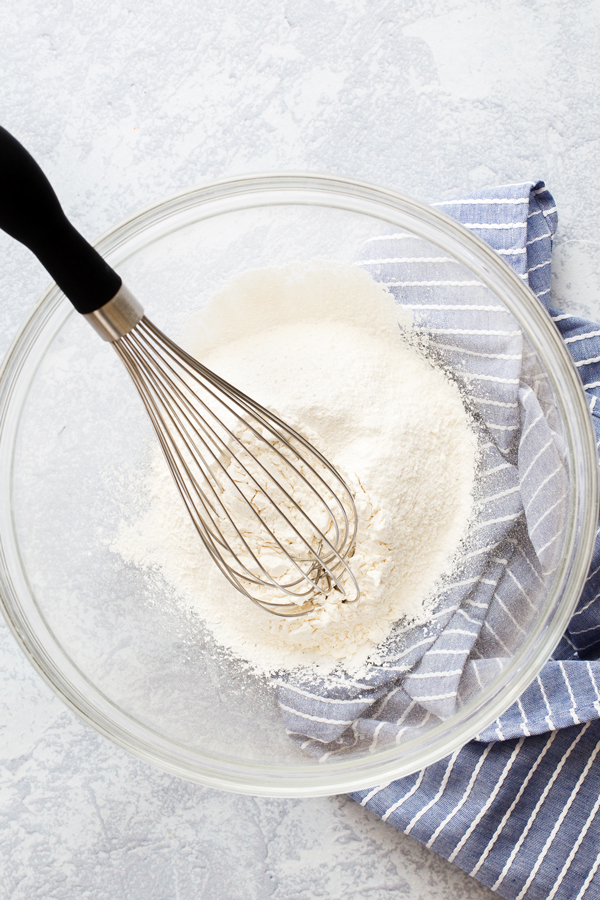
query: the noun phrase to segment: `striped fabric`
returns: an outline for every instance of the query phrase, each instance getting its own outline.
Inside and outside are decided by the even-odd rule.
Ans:
[[[399,303],[412,307],[416,324],[432,335],[438,356],[469,389],[483,449],[476,499],[477,519],[457,577],[445,588],[431,627],[394,635],[387,646],[385,666],[372,665],[360,678],[334,677],[308,683],[292,678],[279,681],[277,693],[290,737],[320,761],[358,747],[370,750],[414,734],[443,718],[500,671],[534,614],[536,592],[558,564],[561,524],[566,513],[564,441],[549,400],[549,387],[515,321],[472,274],[414,235],[398,234],[372,239],[361,251],[360,263],[395,292]],[[408,777],[352,795],[358,802],[452,861],[508,899],[575,900],[600,897],[600,841],[596,838],[600,785],[600,542],[598,538],[591,569],[577,610],[562,641],[540,675],[511,708],[474,741],[442,761]],[[597,434],[600,440],[600,327],[549,308],[551,244],[557,221],[555,205],[542,182],[505,186],[438,206],[488,242],[532,288],[558,326],[581,374]]]

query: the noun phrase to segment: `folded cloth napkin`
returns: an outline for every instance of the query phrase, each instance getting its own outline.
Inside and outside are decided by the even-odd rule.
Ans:
[[[354,680],[342,674],[308,684],[288,678],[276,689],[289,734],[306,750],[322,760],[361,745],[367,749],[450,715],[473,688],[497,674],[524,626],[515,611],[532,596],[539,578],[551,574],[558,563],[557,528],[565,511],[561,488],[565,477],[564,447],[549,404],[545,405],[543,377],[516,324],[502,307],[491,306],[489,292],[452,261],[411,235],[381,235],[362,249],[360,262],[414,310],[415,322],[435,339],[440,358],[469,381],[483,449],[482,475],[479,479],[474,537],[459,577],[446,587],[430,629],[393,635],[386,650],[386,665],[373,665]],[[600,626],[600,541],[599,536],[581,601],[559,646],[536,680],[501,718],[452,756],[403,779],[350,795],[364,806],[447,858],[506,898],[552,900],[600,897],[600,846],[594,822],[600,803]],[[489,243],[529,285],[557,324],[581,374],[598,438],[600,434],[597,405],[600,390],[600,326],[549,308],[552,237],[557,223],[555,203],[542,182],[505,186],[437,205]]]

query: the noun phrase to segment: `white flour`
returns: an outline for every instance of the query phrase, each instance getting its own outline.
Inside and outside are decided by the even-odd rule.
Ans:
[[[230,586],[203,549],[161,457],[156,456],[144,487],[151,499],[147,513],[136,523],[122,525],[114,547],[127,562],[158,569],[186,608],[196,612],[222,646],[262,673],[304,666],[328,669],[340,661],[354,671],[387,635],[396,621],[426,622],[438,580],[449,572],[472,513],[476,442],[457,387],[409,343],[398,324],[403,314],[387,291],[359,267],[317,260],[309,263],[246,272],[228,283],[190,323],[186,333],[185,348],[213,370],[302,431],[345,476],[355,496],[359,517],[357,549],[351,565],[362,592],[358,604],[343,604],[332,595],[314,611],[299,619],[281,619],[259,609]]]

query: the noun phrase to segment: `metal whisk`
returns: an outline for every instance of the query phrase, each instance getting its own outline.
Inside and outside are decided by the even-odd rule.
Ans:
[[[173,478],[198,533],[214,562],[235,588],[263,608],[279,616],[301,616],[313,608],[317,600],[335,591],[344,602],[355,602],[361,593],[349,566],[357,535],[357,513],[350,489],[333,466],[302,434],[202,365],[173,342],[144,316],[142,307],[118,276],[67,220],[48,180],[28,152],[4,129],[0,127],[0,227],[31,249],[74,305],[106,341],[110,341],[130,373],[151,420]]]

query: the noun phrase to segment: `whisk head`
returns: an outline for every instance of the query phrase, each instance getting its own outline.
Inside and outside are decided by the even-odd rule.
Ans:
[[[173,478],[195,526],[212,559],[235,588],[267,611],[285,617],[304,615],[334,590],[346,603],[358,600],[360,590],[348,564],[354,552],[357,529],[357,514],[351,491],[333,466],[302,434],[202,365],[162,333],[151,321],[142,316],[128,332],[112,340],[115,348],[129,372],[149,414]]]

